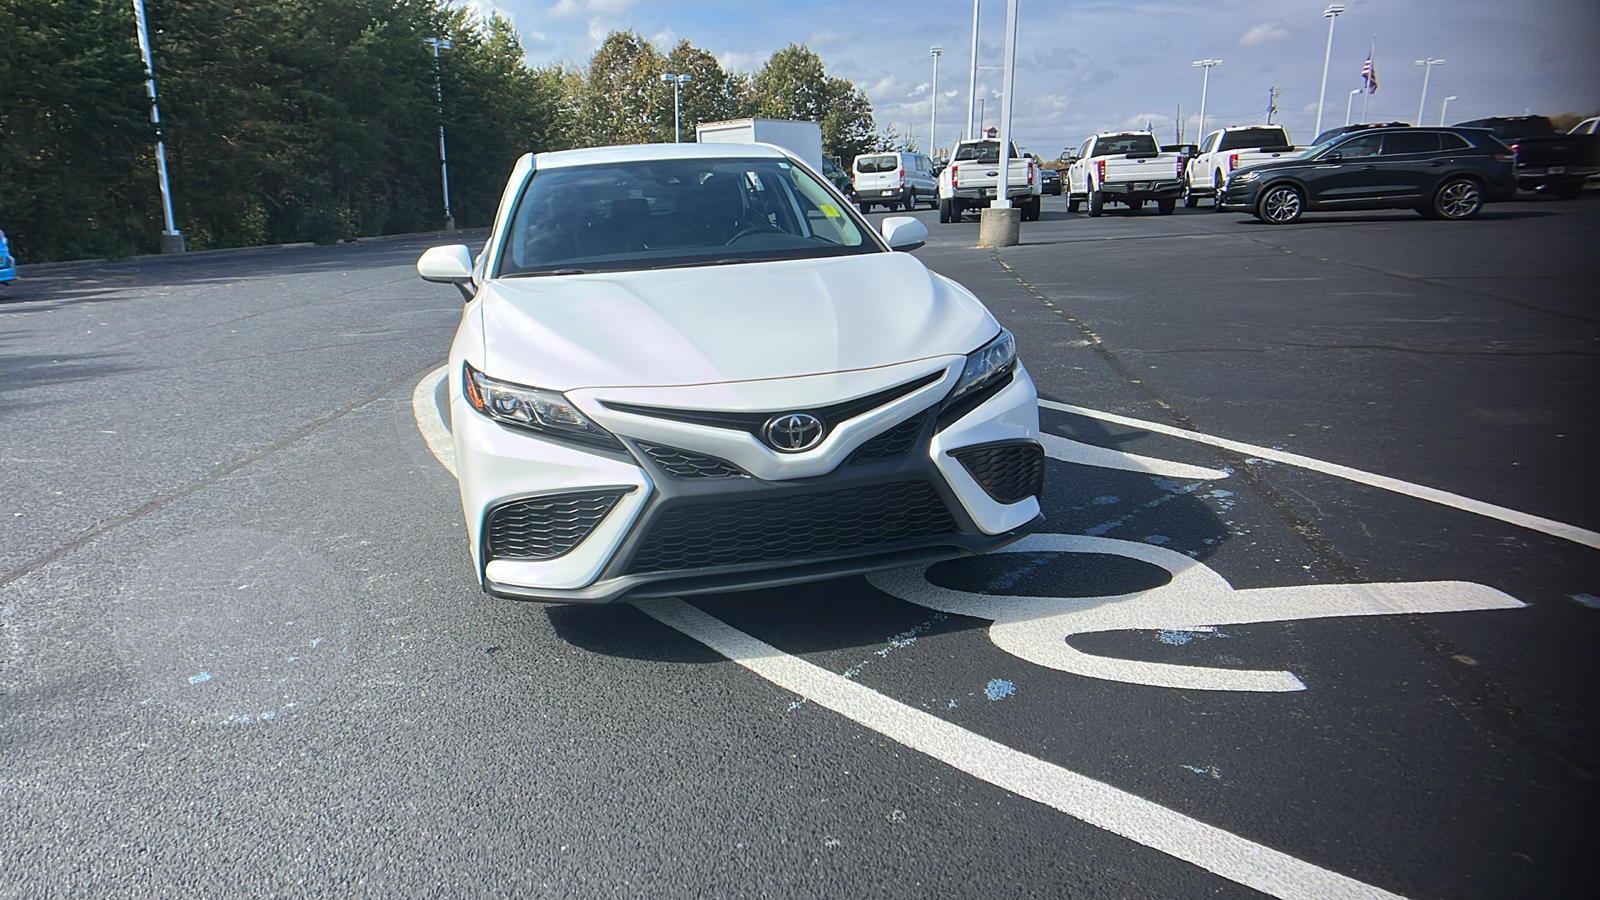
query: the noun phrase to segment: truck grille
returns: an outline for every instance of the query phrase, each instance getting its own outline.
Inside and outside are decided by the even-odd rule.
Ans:
[[[950,455],[957,459],[988,495],[998,503],[1007,504],[1015,503],[1042,492],[1044,471],[1044,454],[1041,446],[1031,441],[973,447],[954,451]]]
[[[508,503],[489,511],[485,528],[485,545],[489,558],[536,560],[555,558],[569,552],[589,536],[627,491],[622,489],[530,498]]]
[[[851,551],[958,531],[953,516],[933,486],[925,481],[907,481],[815,493],[730,502],[694,504],[671,508],[654,521],[629,567],[631,573],[658,572],[778,560]]]

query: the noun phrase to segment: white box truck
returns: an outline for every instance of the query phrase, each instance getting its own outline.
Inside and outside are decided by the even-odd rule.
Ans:
[[[759,118],[740,119],[697,124],[696,137],[698,143],[769,143],[779,146],[806,163],[819,174],[824,172],[821,125],[813,121],[782,120]]]

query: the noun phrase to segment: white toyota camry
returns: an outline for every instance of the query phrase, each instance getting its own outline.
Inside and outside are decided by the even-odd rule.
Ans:
[[[747,589],[932,562],[997,549],[1038,527],[1043,469],[1034,385],[1016,357],[1014,341],[972,293],[903,252],[923,245],[928,230],[913,217],[888,218],[880,237],[828,181],[773,145],[677,144],[612,147],[524,156],[514,167],[487,246],[474,262],[466,245],[429,248],[416,265],[423,279],[457,284],[469,298],[450,355],[450,416],[462,499],[473,559],[485,591],[516,599],[591,603]]]

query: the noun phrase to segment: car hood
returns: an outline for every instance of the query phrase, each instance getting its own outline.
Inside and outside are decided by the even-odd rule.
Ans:
[[[487,374],[499,379],[563,391],[581,388],[691,385],[790,377],[874,368],[921,359],[971,352],[998,332],[998,324],[975,297],[954,282],[930,272],[910,254],[895,252],[842,257],[585,275],[509,278],[492,281],[479,296]]]

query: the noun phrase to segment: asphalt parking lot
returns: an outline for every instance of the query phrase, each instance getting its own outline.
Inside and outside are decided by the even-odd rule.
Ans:
[[[1472,222],[1432,222],[1409,212],[1310,215],[1290,228],[1202,209],[1082,216],[1052,197],[1016,248],[976,250],[977,221],[942,226],[930,210],[924,263],[972,288],[1013,332],[1040,391],[1049,452],[1045,533],[988,558],[808,586],[610,609],[547,607],[486,598],[472,582],[434,384],[460,309],[456,291],[414,277],[423,238],[23,271],[0,301],[0,795],[0,896],[843,896],[1576,898],[1594,896],[1600,689],[1600,510],[1594,465],[1600,324],[1589,254],[1600,228],[1600,200],[1498,203]]]

